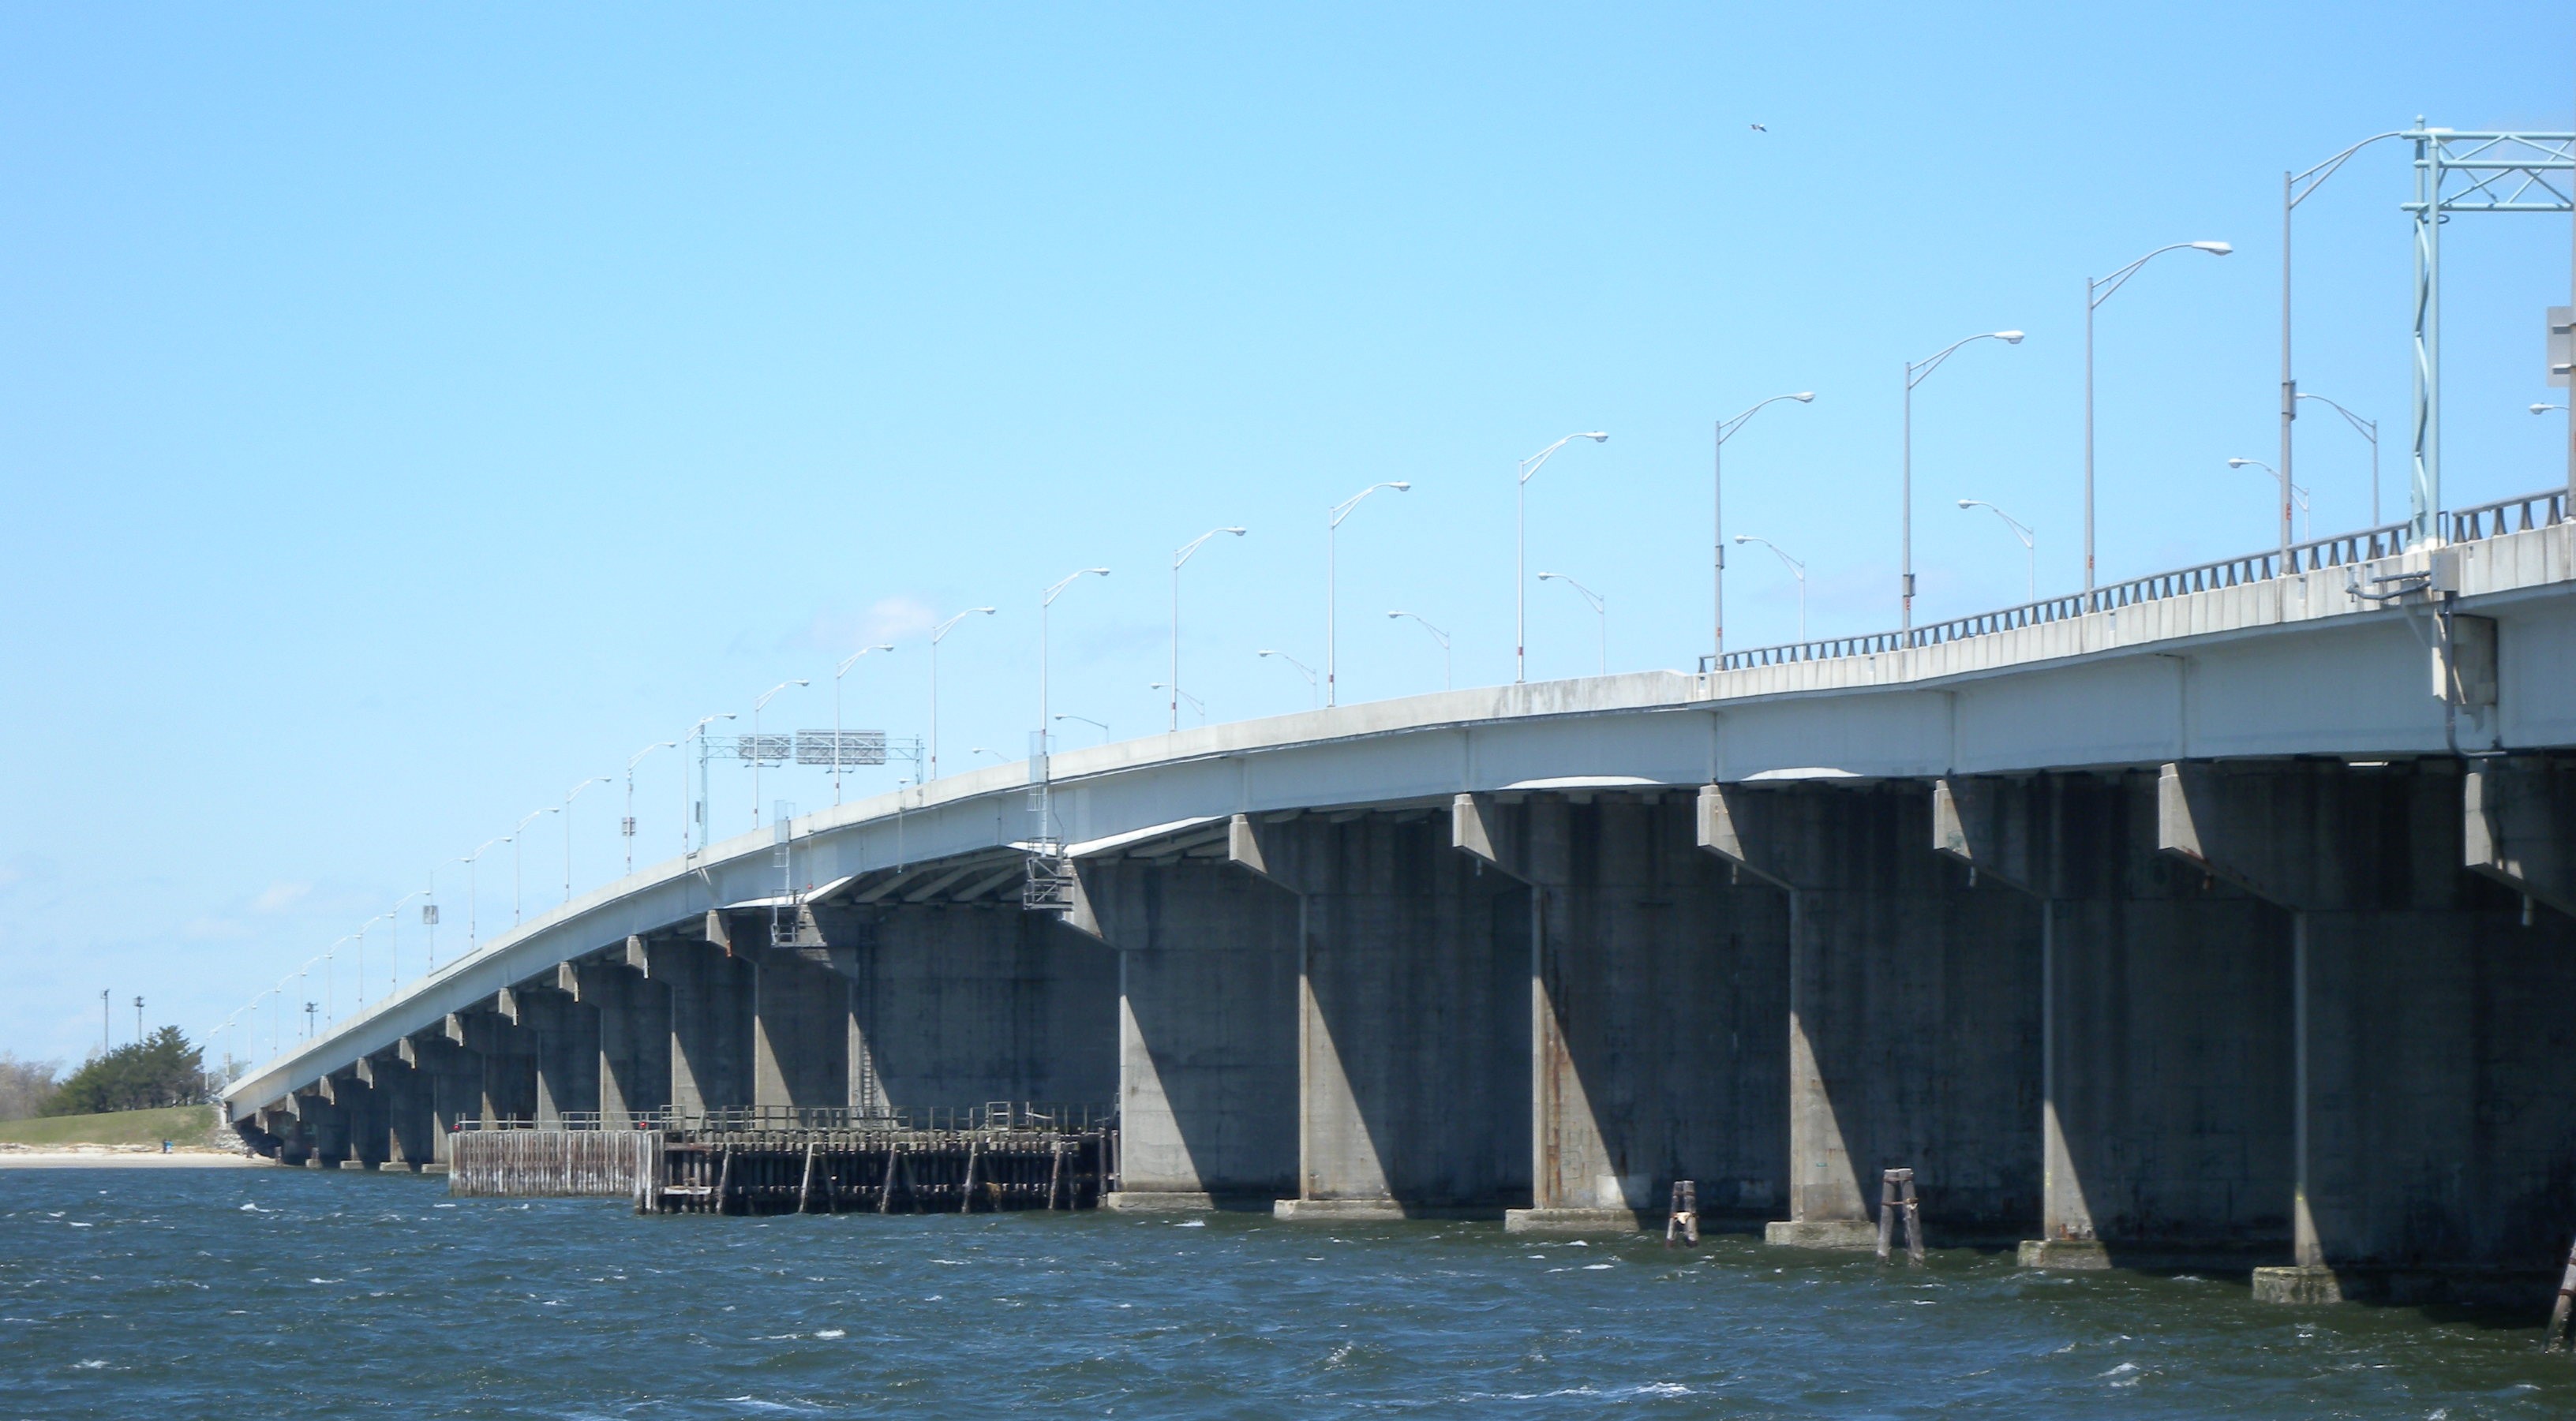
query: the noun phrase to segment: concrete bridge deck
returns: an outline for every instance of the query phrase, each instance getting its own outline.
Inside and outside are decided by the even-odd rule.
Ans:
[[[1782,1242],[1857,1244],[1881,1167],[1913,1167],[1934,1241],[2026,1241],[2041,1266],[2222,1257],[2279,1263],[2271,1295],[2534,1286],[2576,1231],[2576,1074],[2565,1070],[2576,955],[2576,526],[2563,523],[1867,654],[1465,691],[1192,730],[1054,756],[1044,825],[1026,766],[997,766],[858,802],[643,871],[534,920],[232,1083],[225,1102],[252,1140],[290,1160],[426,1163],[459,1120],[756,1107],[915,1111],[1004,1099],[1118,1102],[1121,1204],[1183,1208],[1252,1200],[1292,1217],[1510,1211],[1518,1228],[1630,1228],[1677,1177],[1697,1180],[1704,1210],[1772,1221]],[[1061,840],[1074,868],[1062,911],[1021,908],[1027,857]]]

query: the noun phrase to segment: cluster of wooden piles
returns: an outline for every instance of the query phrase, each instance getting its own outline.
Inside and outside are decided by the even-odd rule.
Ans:
[[[648,1212],[728,1214],[950,1212],[1091,1208],[1110,1190],[1115,1132],[1096,1128],[1077,1132],[1024,1128],[926,1130],[787,1130],[734,1132],[663,1138],[659,1186],[642,1205]]]

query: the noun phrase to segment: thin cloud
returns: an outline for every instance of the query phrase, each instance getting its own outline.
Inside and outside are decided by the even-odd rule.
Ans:
[[[251,905],[253,912],[272,914],[284,911],[310,894],[313,885],[305,882],[278,881],[271,884],[254,899]]]

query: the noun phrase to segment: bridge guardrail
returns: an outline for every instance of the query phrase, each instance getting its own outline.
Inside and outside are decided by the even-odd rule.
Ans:
[[[966,1130],[1015,1129],[1048,1132],[1082,1133],[1115,1124],[1114,1107],[1046,1102],[992,1102],[977,1107],[863,1110],[769,1106],[692,1109],[665,1107],[631,1113],[612,1125],[600,1112],[567,1112],[541,1120],[517,1115],[459,1120],[454,1127],[457,1132],[640,1130],[676,1135],[735,1134],[764,1132]]]
[[[1698,670],[1735,670],[1878,654],[1957,641],[2190,594],[2391,557],[2406,550],[2409,524],[2398,522],[2183,568],[2156,572],[2098,588],[1936,622],[1908,630],[1816,639],[1699,657]],[[2561,488],[2452,511],[2440,517],[2446,543],[2471,541],[2553,525],[2568,520],[2568,490]]]

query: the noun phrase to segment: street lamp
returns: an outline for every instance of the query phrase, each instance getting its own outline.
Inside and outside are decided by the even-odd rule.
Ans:
[[[559,806],[549,806],[533,812],[523,818],[514,829],[511,840],[513,851],[514,927],[521,921],[521,873],[522,853],[519,839],[527,825],[545,814],[559,812]]]
[[[397,899],[389,916],[394,919],[389,929],[389,992],[399,988],[399,913],[404,904],[416,897],[429,897],[434,895],[434,888],[425,888],[408,893]]]
[[[681,780],[683,795],[683,857],[693,854],[690,841],[694,827],[698,850],[705,847],[711,827],[709,823],[708,750],[705,728],[715,720],[732,720],[737,718],[734,713],[719,713],[700,718],[683,737],[683,743],[694,737],[700,745],[700,772],[697,798],[693,807],[690,801],[685,766]]]
[[[894,648],[889,644],[880,644],[863,648],[838,663],[834,672],[834,729],[833,774],[834,802],[837,807],[841,803],[843,759],[842,679],[859,659],[872,652],[891,652]]]
[[[1538,574],[1538,581],[1561,581],[1578,592],[1591,606],[1596,613],[1599,625],[1599,674],[1606,675],[1606,602],[1604,598],[1570,577],[1553,572],[1542,572]]]
[[[2291,510],[2295,507],[2303,511],[2308,508],[2308,490],[2292,483],[2287,476],[2263,461],[2231,457],[2227,462],[2230,468],[2257,467],[2273,475],[2280,484],[2284,520],[2282,530],[2283,573],[2289,572],[2288,557],[2291,539],[2291,529],[2288,521]]]
[[[608,777],[590,777],[578,783],[569,790],[563,805],[565,840],[565,902],[569,904],[572,894],[572,816],[570,812],[571,804],[578,794],[591,785],[612,782]]]
[[[990,606],[969,608],[936,625],[929,638],[930,684],[930,735],[928,751],[929,768],[927,779],[937,778],[939,731],[938,689],[938,647],[948,633],[959,623],[973,614],[994,615],[998,609]]]
[[[1047,732],[1051,731],[1051,634],[1049,622],[1052,603],[1069,586],[1085,575],[1105,577],[1111,574],[1108,567],[1090,567],[1066,575],[1044,591],[1041,602],[1041,754],[1050,749]]]
[[[354,932],[344,932],[338,937],[333,937],[329,947],[322,951],[322,1018],[327,1022],[336,1022],[340,1017],[340,979],[332,969],[340,965],[340,945],[359,936]],[[358,980],[358,996],[366,996],[366,978],[361,967],[361,976]]]
[[[979,754],[992,756],[999,763],[1008,763],[1007,758],[999,752],[983,747],[978,746],[969,748],[969,756]]]
[[[1444,654],[1444,691],[1453,689],[1451,646],[1451,635],[1412,612],[1393,609],[1386,614],[1389,619],[1408,618],[1413,620],[1435,639]]]
[[[1220,533],[1243,537],[1247,530],[1241,526],[1228,526],[1209,530],[1175,551],[1171,567],[1171,594],[1172,622],[1170,679],[1167,685],[1157,684],[1171,692],[1169,730],[1176,732],[1178,728],[1179,708],[1183,694],[1179,688],[1180,642],[1180,570],[1200,546]]]
[[[1770,404],[1784,400],[1810,403],[1815,397],[1813,391],[1774,396],[1759,402],[1731,419],[1720,420],[1716,425],[1713,452],[1713,540],[1715,549],[1713,579],[1713,658],[1709,666],[1712,672],[1720,667],[1723,654],[1723,584],[1725,539],[1722,512],[1722,451],[1727,440],[1760,410]]]
[[[1052,716],[1052,720],[1059,721],[1070,719],[1093,725],[1100,731],[1103,745],[1109,742],[1111,733],[1107,724],[1089,717],[1067,713],[1057,713]]]
[[[637,826],[634,814],[634,772],[638,763],[655,750],[665,748],[676,748],[678,742],[656,742],[647,746],[629,759],[626,766],[625,781],[625,812],[621,826],[622,835],[625,841],[625,873],[631,876],[633,869],[633,849]],[[682,778],[685,795],[685,767]]]
[[[1526,580],[1525,564],[1526,522],[1525,515],[1527,483],[1561,447],[1576,439],[1590,439],[1598,443],[1607,442],[1607,432],[1594,431],[1569,434],[1520,462],[1516,490],[1516,530],[1515,585],[1516,612],[1515,683],[1524,683],[1526,679]]]
[[[1961,498],[1956,503],[1961,510],[1982,507],[1995,514],[2024,545],[2026,553],[2026,601],[2035,601],[2035,531],[1988,501]]]
[[[1343,520],[1369,495],[1381,489],[1408,492],[1411,486],[1408,481],[1393,481],[1374,484],[1328,510],[1327,653],[1324,680],[1324,705],[1337,705],[1336,648],[1336,554],[1337,530]]]
[[[1149,689],[1170,692],[1175,699],[1175,707],[1179,702],[1186,701],[1199,716],[1204,725],[1206,717],[1206,708],[1203,700],[1167,683],[1150,683]]]
[[[1757,543],[1769,549],[1793,575],[1798,595],[1798,641],[1804,642],[1807,632],[1807,577],[1804,563],[1791,557],[1769,540],[1756,535],[1737,535],[1733,540],[1736,544]]]
[[[753,828],[756,832],[761,825],[760,771],[768,747],[760,732],[761,712],[769,700],[785,688],[810,686],[810,681],[803,679],[794,679],[780,683],[758,697],[754,703],[754,724],[750,757],[754,803],[754,819]]]
[[[1911,401],[1913,390],[1956,351],[1969,343],[1986,339],[1995,339],[2016,346],[2025,338],[2019,329],[1973,335],[1954,342],[1926,360],[1907,363],[1905,371],[1903,438],[1903,466],[1901,490],[1901,630],[1910,631],[1915,582],[1911,562]]]
[[[2381,523],[2380,443],[2376,421],[2364,419],[2338,403],[2324,396],[2300,392],[2294,394],[2294,399],[2311,400],[2323,403],[2344,417],[2352,428],[2369,442],[2371,450],[2371,526],[2375,528]],[[2550,406],[2533,406],[2533,413],[2539,413]]]
[[[356,936],[358,945],[355,968],[357,1009],[363,1010],[367,1001],[364,971],[364,951],[366,936],[374,921],[391,919],[396,915],[391,910],[365,920]]]
[[[1261,649],[1256,652],[1257,656],[1263,658],[1278,658],[1293,668],[1309,683],[1310,693],[1310,706],[1313,704],[1317,687],[1317,676],[1314,669],[1283,652],[1272,649]]]
[[[2166,252],[2189,249],[2224,257],[2232,253],[2232,245],[2221,240],[2170,244],[2150,252],[2105,277],[2087,280],[2085,419],[2084,554],[2086,593],[2095,588],[2094,363],[2094,311],[2146,264]]]
[[[2297,175],[2284,171],[2282,213],[2279,464],[2285,489],[2282,514],[2283,540],[2286,546],[2289,514],[2288,477],[2293,468],[2293,423],[2295,419],[2296,386],[2292,371],[2292,216],[2295,208],[2362,149],[2383,140],[2407,136],[2405,130],[2392,130],[2361,140],[2323,162]]]
[[[2570,408],[2566,404],[2543,403],[2534,403],[2529,406],[2529,412],[2536,416],[2553,410],[2563,412]],[[2319,398],[2312,396],[2302,396],[2302,398]]]
[[[493,846],[511,841],[509,836],[502,836],[486,842],[471,853],[454,861],[466,865],[469,871],[469,957],[479,948],[479,884],[477,865],[480,857]]]

